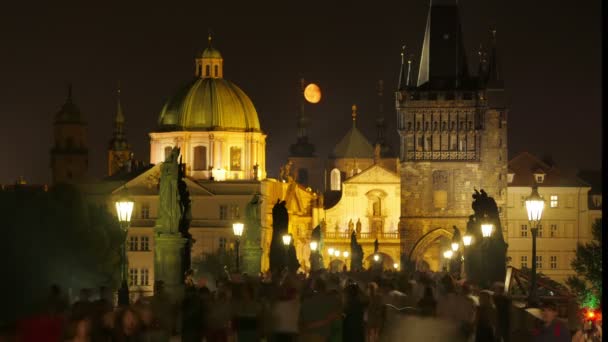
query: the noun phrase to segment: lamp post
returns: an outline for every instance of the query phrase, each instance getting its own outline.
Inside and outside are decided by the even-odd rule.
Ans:
[[[233,232],[236,238],[235,244],[236,256],[236,272],[240,274],[240,254],[239,256],[240,248],[239,250],[240,244],[240,237],[242,236],[244,228],[244,224],[239,222],[235,222],[234,224],[233,222]]]
[[[345,267],[347,267],[348,263],[347,260],[348,262],[349,252],[347,251],[343,251],[342,254],[344,258]]]
[[[285,247],[285,266],[289,271],[289,264],[288,253],[289,247],[291,243],[291,235],[287,233],[282,236],[282,240]]]
[[[453,251],[451,250],[447,250],[443,252],[444,259],[445,257],[448,261],[447,262],[448,268],[447,266],[448,274],[450,271],[450,267],[451,259],[453,255]]]
[[[473,235],[465,234],[462,239],[463,243],[463,252],[461,277],[463,279],[467,278],[466,277],[466,272],[465,267],[466,267],[465,263],[466,263],[465,253],[467,248],[471,245],[473,239]]]
[[[373,255],[373,259],[375,263],[375,268],[378,269],[382,270],[380,260],[381,262],[381,258],[378,252]]]
[[[129,306],[129,288],[127,282],[127,270],[128,266],[126,249],[128,230],[134,205],[134,202],[128,198],[125,187],[123,195],[115,203],[118,218],[121,228],[124,232],[124,237],[122,246],[121,271],[121,286],[118,293],[118,304],[121,306]]]
[[[544,208],[544,199],[539,194],[536,186],[533,186],[531,195],[527,198],[525,202],[532,235],[532,270],[529,295],[528,300],[528,306],[533,307],[538,305],[537,291],[536,286],[536,271],[537,267],[536,258],[536,240],[538,232],[538,226],[541,219]]]
[[[310,246],[311,254],[310,260],[311,268],[311,272],[317,270],[318,268],[318,260],[319,260],[317,252],[318,246],[318,242],[314,240],[312,240],[309,245]]]

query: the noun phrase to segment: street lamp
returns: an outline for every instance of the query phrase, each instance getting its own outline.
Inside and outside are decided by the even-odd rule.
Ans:
[[[134,205],[134,202],[128,198],[126,188],[125,189],[121,197],[115,203],[116,210],[119,223],[124,232],[124,236],[122,248],[121,277],[121,286],[118,295],[118,304],[122,306],[129,306],[129,290],[127,282],[127,270],[128,266],[126,249],[128,230]]]
[[[311,272],[317,270],[318,268],[319,258],[317,252],[319,245],[318,247],[318,242],[314,240],[312,240],[309,245],[311,250],[310,255],[310,260]]]
[[[381,259],[380,258],[379,254],[374,254],[373,259],[375,259],[373,260],[377,262]]]
[[[494,227],[494,225],[486,218],[481,224],[482,236],[485,238],[489,238],[492,234]]]
[[[460,243],[456,242],[452,242],[451,244],[451,248],[453,252],[457,252],[460,246]]]
[[[536,306],[538,303],[536,287],[536,270],[537,266],[536,257],[536,240],[538,232],[538,226],[541,219],[544,208],[544,199],[539,194],[536,186],[533,186],[531,194],[525,201],[529,222],[531,227],[532,239],[532,271],[528,303],[528,307]]]
[[[465,248],[471,245],[472,241],[472,235],[468,235],[468,234],[463,236],[463,244],[465,247]]]
[[[316,241],[311,241],[310,244],[310,248],[312,252],[315,252],[317,250],[318,246],[318,242]]]
[[[398,269],[399,265],[398,263],[394,263],[393,266],[395,269],[396,271]]]
[[[292,238],[290,234],[287,233],[282,236],[282,240],[285,247],[285,266],[289,271],[289,265],[288,252],[291,241]]]
[[[466,264],[465,256],[465,252],[468,247],[472,244],[473,236],[469,234],[465,234],[462,238],[463,244],[462,263],[461,278],[464,279],[466,278],[466,271],[465,266],[466,268],[465,262]]]
[[[334,248],[330,248],[332,247],[328,248],[328,252],[330,256],[330,257],[334,255]]]
[[[445,251],[444,250],[443,256],[448,260],[447,263],[448,267],[447,268],[448,272],[450,272],[451,264],[450,266],[452,255],[453,257],[453,251],[449,249]]]
[[[338,250],[334,250],[334,255],[335,257],[339,257],[340,255],[340,251]]]
[[[234,224],[233,222],[233,232],[236,238],[235,244],[236,254],[236,272],[240,274],[240,258],[239,253],[240,241],[240,237],[242,236],[244,228],[244,224],[239,222],[235,222]]]

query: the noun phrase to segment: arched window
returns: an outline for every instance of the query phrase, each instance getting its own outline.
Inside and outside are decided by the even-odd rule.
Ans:
[[[171,154],[173,147],[171,146],[166,146],[164,149],[164,160],[168,160],[167,159]]]
[[[207,148],[204,146],[196,146],[193,150],[193,170],[198,171],[207,169]]]
[[[198,65],[197,73],[197,77],[198,76],[200,77],[202,73],[202,66],[200,65]]]
[[[215,77],[218,77],[219,72],[219,68],[218,65],[215,65],[214,67],[214,71]]]
[[[208,65],[206,65],[206,76],[209,77],[210,75],[210,66]]]
[[[340,191],[341,187],[341,176],[340,171],[336,168],[335,168],[331,171],[330,176],[330,181],[331,179],[330,187],[331,191]]]

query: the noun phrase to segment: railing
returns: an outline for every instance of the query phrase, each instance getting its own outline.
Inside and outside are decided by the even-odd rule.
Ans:
[[[399,232],[376,232],[378,233],[370,232],[362,232],[356,235],[358,239],[382,239],[389,240],[394,239],[396,240],[400,238]],[[324,238],[327,239],[350,239],[351,234],[347,232],[326,232]]]
[[[406,154],[406,158],[409,160],[469,160],[473,161],[478,159],[475,151],[465,151],[467,152],[459,151],[440,152],[432,151],[423,151],[425,152],[418,151],[414,152],[409,150]]]

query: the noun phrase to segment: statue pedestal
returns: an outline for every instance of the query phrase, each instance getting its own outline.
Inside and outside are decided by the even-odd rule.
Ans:
[[[242,272],[253,276],[257,276],[261,270],[261,266],[262,248],[254,246],[246,246],[242,248],[241,256],[242,254]]]
[[[180,300],[183,295],[184,277],[182,270],[182,259],[187,239],[183,238],[180,233],[169,233],[165,234],[161,233],[155,239],[154,270],[154,277],[155,281],[163,281],[167,292],[172,302]]]

